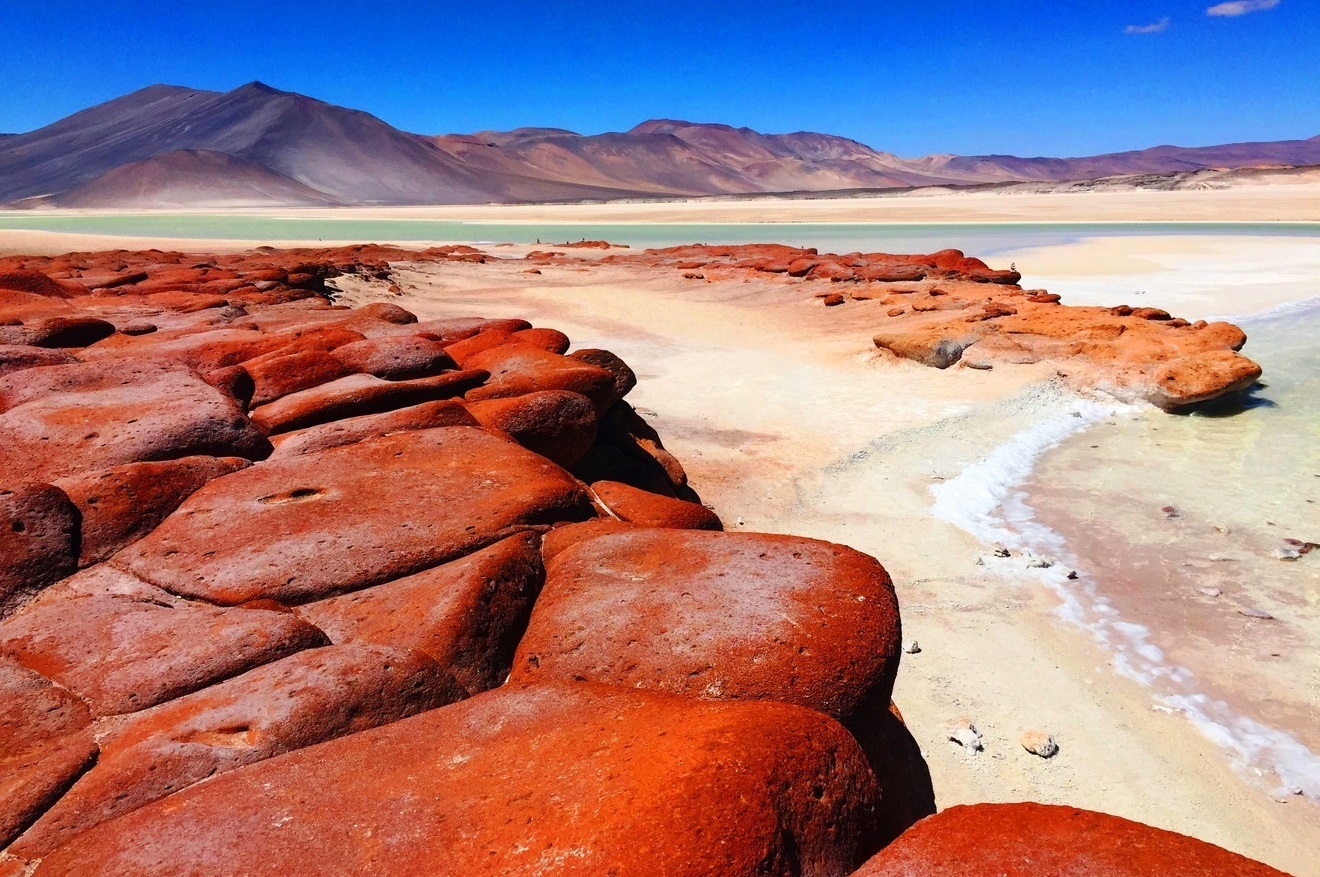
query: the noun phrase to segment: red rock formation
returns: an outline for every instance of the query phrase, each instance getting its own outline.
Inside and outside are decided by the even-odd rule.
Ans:
[[[223,775],[77,836],[41,862],[39,877],[174,875],[207,873],[294,876],[334,869],[385,874],[428,873],[524,875],[616,874],[728,877],[795,874],[841,877],[853,871],[867,848],[876,792],[869,769],[848,733],[822,714],[778,703],[715,703],[602,686],[574,684],[562,686],[507,686],[446,708]]]
[[[1008,877],[1036,877],[1048,874],[1084,874],[1090,877],[1203,877],[1210,874],[1226,877],[1285,877],[1281,872],[1208,843],[1113,816],[1068,807],[1027,803],[957,806],[921,821],[856,872],[855,877],[961,877],[968,874],[993,874]]]

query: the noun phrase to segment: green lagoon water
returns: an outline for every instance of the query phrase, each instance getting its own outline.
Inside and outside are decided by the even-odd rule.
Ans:
[[[1320,236],[1320,223],[979,223],[972,224],[786,223],[702,224],[496,223],[409,219],[306,218],[297,216],[193,214],[107,215],[59,215],[0,212],[0,228],[143,237],[201,238],[254,241],[308,240],[366,242],[465,242],[530,244],[602,239],[635,247],[660,247],[684,244],[781,243],[837,252],[865,251],[928,252],[953,247],[981,257],[1020,248],[1069,243],[1082,238],[1141,235],[1231,235]]]

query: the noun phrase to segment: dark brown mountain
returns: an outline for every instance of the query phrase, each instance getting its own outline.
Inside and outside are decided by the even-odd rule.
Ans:
[[[653,119],[626,132],[584,135],[558,128],[524,128],[511,131],[430,137],[401,132],[374,116],[255,83],[224,93],[161,85],[149,87],[73,115],[32,133],[0,136],[0,204],[90,206],[322,205],[479,203],[832,191],[1025,181],[1088,180],[1119,175],[1179,174],[1205,169],[1320,165],[1320,139],[1188,148],[1170,146],[1083,158],[1022,158],[1011,156],[932,156],[906,160],[846,138],[816,133],[768,134],[724,125]]]

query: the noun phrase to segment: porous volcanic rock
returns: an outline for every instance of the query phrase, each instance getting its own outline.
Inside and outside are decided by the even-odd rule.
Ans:
[[[85,703],[75,695],[11,660],[0,658],[0,703],[5,707],[0,713],[0,753],[18,754],[38,743],[87,727],[91,722],[91,714]]]
[[[308,623],[284,612],[217,607],[183,600],[103,564],[64,581],[0,624],[0,654],[54,681],[81,697],[98,717],[143,709],[304,649],[328,643],[323,633]]]
[[[222,775],[79,835],[41,862],[39,877],[217,874],[296,876],[334,870],[380,874],[553,875],[597,874],[726,877],[761,875],[844,877],[868,854],[877,792],[868,766],[848,733],[824,715],[787,704],[708,702],[599,685],[505,686],[457,704]]]
[[[533,392],[508,398],[500,398],[468,403],[468,411],[483,426],[506,434],[520,445],[545,457],[566,468],[570,468],[580,461],[597,437],[598,420],[593,401],[578,393],[561,390]]]
[[[680,500],[642,490],[623,483],[607,481],[597,481],[590,486],[598,501],[612,514],[621,520],[644,527],[713,530],[722,530],[723,526],[718,516],[711,510],[697,503]]]
[[[390,380],[398,380],[431,376],[455,367],[442,342],[417,335],[403,337],[371,338],[336,348],[332,355],[353,372],[363,373]]]
[[[517,644],[526,628],[532,605],[545,577],[536,533],[521,533],[460,559],[416,574],[345,595],[298,606],[298,614],[325,632],[334,643],[367,643],[413,650],[430,655],[472,694],[497,686],[507,678]]]
[[[130,463],[202,455],[258,459],[270,453],[269,443],[234,400],[213,388],[186,368],[170,363],[111,361],[25,369],[0,378],[0,482],[60,479],[88,469],[101,469]]]
[[[24,482],[9,488],[0,487],[0,619],[12,611],[25,599],[42,588],[74,572],[77,568],[80,518],[78,509],[66,493],[54,485],[36,482]]]
[[[1002,875],[1006,877],[1037,877],[1041,875],[1086,875],[1090,877],[1205,877],[1286,877],[1282,872],[1218,847],[1192,838],[1109,815],[1064,806],[1023,803],[954,806],[915,825],[856,872],[855,877],[962,877],[969,874]]]
[[[382,725],[462,699],[467,693],[430,658],[415,652],[368,646],[345,645],[311,649],[258,668],[227,681],[139,713],[100,729],[100,755],[95,765],[11,847],[14,854],[38,859],[83,831],[218,774],[331,739]]]
[[[253,421],[270,434],[306,428],[349,417],[381,413],[430,401],[461,396],[467,391],[482,384],[488,376],[482,370],[462,370],[420,379],[391,381],[364,374],[355,374],[288,395],[255,409],[252,414]]]
[[[898,666],[901,642],[898,606],[888,575],[874,559],[846,547],[798,537],[665,529],[637,529],[580,541],[549,561],[545,585],[515,658],[512,679],[521,682],[579,679],[711,698],[777,700],[813,708],[845,721],[867,702],[888,704]]]
[[[84,567],[105,560],[122,548],[147,534],[194,492],[210,480],[246,468],[251,461],[234,457],[192,456],[170,461],[133,463],[60,479],[57,484],[76,506],[81,518],[79,567]]]
[[[413,574],[523,530],[590,516],[590,503],[578,481],[545,459],[480,429],[458,426],[395,434],[305,455],[274,459],[210,483],[194,494],[150,535],[119,553],[114,562],[172,593],[229,605],[263,598],[298,604]]]
[[[98,749],[90,731],[84,730],[43,741],[17,754],[0,753],[0,848],[7,846],[33,819],[54,802],[95,759]]]
[[[434,401],[382,413],[346,418],[318,426],[281,434],[272,438],[275,450],[271,457],[284,457],[324,450],[394,433],[450,426],[480,426],[461,401],[448,399]]]

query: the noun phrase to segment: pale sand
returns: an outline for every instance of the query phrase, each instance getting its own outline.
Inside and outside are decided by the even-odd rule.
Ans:
[[[577,346],[613,349],[635,367],[641,382],[631,397],[687,468],[695,487],[733,529],[797,533],[846,543],[878,556],[894,576],[903,606],[905,636],[922,642],[922,653],[904,658],[896,698],[929,760],[940,806],[977,801],[1036,800],[1077,805],[1122,815],[1210,840],[1304,877],[1320,877],[1320,809],[1306,802],[1276,803],[1267,789],[1236,774],[1222,754],[1180,717],[1152,710],[1149,691],[1115,674],[1088,636],[1055,620],[1056,598],[1032,584],[999,579],[974,564],[986,546],[929,515],[931,483],[954,476],[1040,416],[1068,404],[1045,366],[943,372],[881,359],[869,344],[876,304],[859,302],[827,310],[800,289],[769,282],[702,284],[610,267],[545,267],[541,276],[523,275],[519,266],[448,264],[401,272],[404,297],[388,297],[426,316],[456,313],[522,317],[569,332]],[[1315,240],[1172,238],[1094,241],[1009,255],[1028,271],[1027,284],[1044,287],[1039,269],[1056,285],[1100,283],[1108,275],[1147,293],[1133,301],[1195,316],[1197,308],[1223,314],[1260,309],[1243,298],[1236,274],[1225,281],[1203,267],[1217,246],[1243,266],[1315,265]],[[986,752],[972,756],[945,740],[948,727],[967,716],[985,733]],[[1016,740],[1029,727],[1053,733],[1063,748],[1050,762],[1025,753]],[[383,296],[383,288],[343,279],[352,302]],[[1307,295],[1304,284],[1281,283],[1275,299]],[[190,240],[180,248],[202,252],[212,245]],[[1193,276],[1205,285],[1155,282]],[[91,246],[65,237],[61,250]],[[1066,301],[1077,301],[1084,293],[1068,288]]]
[[[640,384],[631,397],[688,469],[695,487],[733,529],[796,533],[846,543],[880,557],[897,580],[907,638],[920,641],[922,653],[904,658],[896,697],[930,763],[940,807],[976,801],[1038,800],[1099,809],[1207,839],[1305,877],[1319,874],[1320,808],[1300,800],[1278,804],[1268,788],[1237,775],[1223,755],[1182,718],[1152,709],[1151,692],[1116,674],[1089,636],[1056,620],[1054,596],[1030,583],[1005,581],[974,563],[987,547],[929,515],[931,483],[952,477],[1043,414],[1067,405],[1069,397],[1049,382],[1049,367],[939,371],[878,358],[867,341],[875,319],[870,302],[826,310],[799,289],[762,281],[706,284],[636,274],[623,267],[547,267],[534,279],[504,266],[440,265],[402,271],[403,298],[391,297],[425,317],[460,312],[522,317],[569,332],[577,346],[609,347],[639,372]],[[1164,270],[1177,277],[1197,270],[1206,242],[1166,240],[1156,248]],[[1258,239],[1220,239],[1248,263],[1289,255],[1288,242]],[[966,716],[985,734],[986,752],[971,756],[945,739],[948,728]],[[1024,752],[1017,737],[1028,728],[1054,733],[1063,751],[1049,762]],[[1086,279],[1109,258],[1103,246],[1088,263],[1085,244],[1036,255],[1066,257]],[[1208,294],[1220,312],[1238,307],[1233,284],[1210,283]],[[1177,311],[1192,298],[1160,294],[1152,282],[1145,303]],[[1290,251],[1295,258],[1315,259],[1314,244],[1296,239]],[[381,293],[349,281],[350,300],[365,301]]]
[[[335,219],[423,219],[478,222],[595,223],[752,223],[825,222],[829,223],[1110,222],[1160,221],[1186,222],[1320,221],[1320,168],[1294,176],[1237,181],[1228,188],[1178,191],[1130,190],[1078,192],[971,192],[932,188],[875,196],[834,198],[788,199],[769,195],[738,199],[707,198],[663,201],[630,200],[580,204],[460,205],[421,207],[282,208],[252,208],[177,210],[46,210],[25,212],[31,215],[115,215],[193,213]]]

